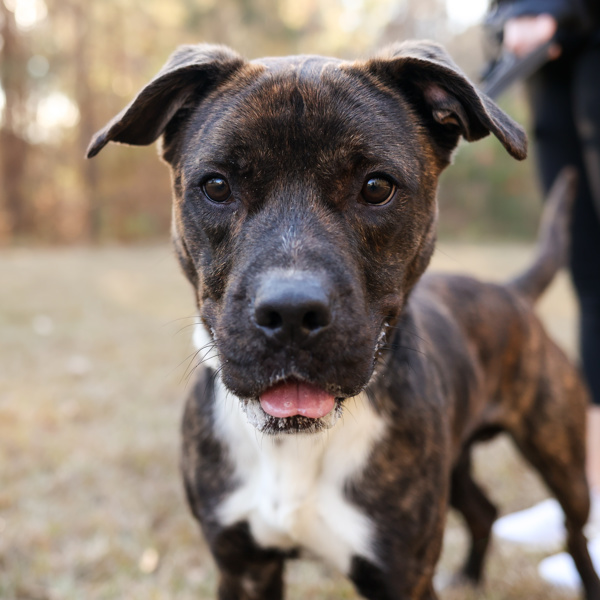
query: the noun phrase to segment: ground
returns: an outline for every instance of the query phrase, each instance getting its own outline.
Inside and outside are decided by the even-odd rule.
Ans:
[[[0,598],[7,600],[73,600],[78,599],[202,600],[214,597],[215,573],[210,557],[184,501],[178,469],[179,424],[182,402],[193,368],[190,324],[193,320],[193,295],[176,266],[170,249],[166,246],[90,249],[13,249],[0,252]],[[476,593],[464,589],[441,592],[442,600],[567,600],[575,596],[554,591],[537,577],[536,566],[543,554],[532,554],[495,541],[490,554],[485,588]],[[476,455],[476,474],[504,513],[527,506],[547,495],[539,480],[515,455],[507,440],[501,439],[481,448]],[[441,244],[434,260],[435,267],[473,273],[489,279],[503,279],[527,262],[531,249],[527,246],[476,246]],[[290,600],[333,600],[357,598],[350,585],[323,565],[303,561],[289,566],[288,575]],[[555,338],[573,355],[575,326],[574,305],[567,279],[563,274],[540,303],[540,312]],[[461,560],[466,540],[457,516],[451,514],[439,571],[448,574]]]

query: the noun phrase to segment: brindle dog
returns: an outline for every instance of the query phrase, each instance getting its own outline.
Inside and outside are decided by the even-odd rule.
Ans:
[[[203,529],[220,571],[219,599],[274,600],[282,598],[284,560],[305,551],[329,561],[350,577],[366,599],[411,600],[436,598],[432,580],[441,545],[448,502],[464,515],[473,540],[463,574],[478,581],[496,510],[470,476],[471,444],[505,430],[559,499],[566,516],[568,544],[589,600],[600,600],[600,583],[592,565],[582,531],[590,507],[584,468],[586,392],[574,367],[546,334],[531,307],[561,264],[566,246],[565,223],[572,176],[566,174],[551,199],[537,259],[525,274],[504,286],[453,275],[422,276],[435,246],[437,182],[461,136],[471,142],[493,133],[515,159],[526,157],[525,132],[467,80],[441,47],[425,41],[394,45],[370,60],[351,62],[313,56],[245,60],[225,47],[206,45],[180,47],[130,105],[93,138],[88,156],[95,156],[109,141],[143,145],[162,137],[162,156],[171,168],[174,194],[173,239],[180,263],[196,294],[206,359],[187,404],[183,422],[183,473],[189,502]]]

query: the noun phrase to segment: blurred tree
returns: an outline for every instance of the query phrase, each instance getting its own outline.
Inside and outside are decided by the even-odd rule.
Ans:
[[[14,14],[0,1],[0,31],[2,42],[2,61],[0,65],[0,83],[4,98],[4,106],[2,124],[0,131],[0,154],[2,181],[0,188],[0,242],[5,243],[12,234],[22,234],[26,229],[27,202],[23,182],[30,147],[25,137],[25,128],[28,116],[26,112],[27,88],[27,69],[28,51],[19,35]]]
[[[78,106],[80,115],[78,137],[78,144],[80,149],[85,148],[97,128],[98,123],[95,118],[96,99],[89,69],[93,59],[92,54],[94,30],[90,25],[86,8],[79,2],[72,2],[71,6],[72,16],[77,25],[74,48],[74,65],[75,77],[74,96]],[[87,238],[93,241],[97,241],[100,233],[100,209],[97,190],[98,172],[98,166],[97,161],[86,161],[82,166],[82,203],[84,207],[84,233]],[[119,46],[119,37],[115,30],[115,45]]]
[[[170,217],[169,186],[167,171],[156,167],[156,150],[144,147],[133,152],[113,148],[94,161],[82,160],[91,135],[119,111],[158,70],[177,44],[207,42],[228,44],[247,57],[295,53],[332,54],[348,58],[367,55],[377,45],[411,37],[429,37],[451,46],[461,65],[473,74],[479,61],[479,42],[472,30],[453,38],[447,24],[445,0],[231,0],[105,0],[0,0],[0,240],[64,242],[147,239],[168,233]],[[504,195],[508,181],[516,196],[511,206],[519,207],[519,190],[529,190],[531,186],[514,184],[529,175],[495,163],[481,164],[490,151],[468,155],[477,167],[474,173],[467,167],[453,171],[465,177],[476,177],[479,193],[489,200],[479,202],[464,180],[452,179],[453,192],[444,196],[454,230],[459,230],[466,210],[475,208],[486,217],[493,214],[500,236],[518,218],[528,223],[535,218],[517,210],[501,210],[490,199]],[[487,181],[480,174],[490,171]]]

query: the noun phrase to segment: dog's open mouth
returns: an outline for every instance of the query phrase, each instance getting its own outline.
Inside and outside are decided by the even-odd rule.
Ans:
[[[335,396],[316,386],[303,382],[293,380],[279,383],[264,391],[260,396],[260,404],[265,413],[273,417],[282,418],[292,417],[297,415],[314,419],[325,417],[335,408]]]
[[[342,412],[341,399],[315,385],[297,380],[288,380],[278,383],[263,391],[258,399],[245,401],[243,405],[249,422],[261,432],[270,434],[289,433],[312,433],[332,427],[337,421]]]

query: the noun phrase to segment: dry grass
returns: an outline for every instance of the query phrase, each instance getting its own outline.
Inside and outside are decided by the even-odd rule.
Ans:
[[[0,253],[0,324],[2,335],[0,350],[0,599],[202,599],[214,597],[215,574],[211,560],[185,504],[178,471],[179,421],[186,384],[193,306],[192,295],[166,246],[145,248],[86,250],[11,250]],[[538,579],[535,566],[540,557],[495,543],[489,561],[487,586],[476,594],[466,589],[441,593],[445,600],[480,598],[489,600],[570,598],[553,592]],[[483,447],[477,457],[477,473],[504,511],[522,508],[546,495],[536,477],[522,465],[505,440]],[[436,260],[438,266],[498,278],[515,271],[527,258],[527,247],[472,247],[444,245]],[[289,568],[290,596],[293,600],[357,598],[349,584],[322,565],[302,561]],[[563,277],[545,299],[541,309],[557,339],[573,351],[573,300]],[[461,526],[451,515],[440,572],[447,573],[460,562],[465,542]]]

